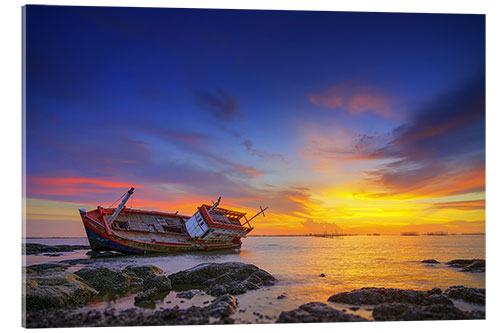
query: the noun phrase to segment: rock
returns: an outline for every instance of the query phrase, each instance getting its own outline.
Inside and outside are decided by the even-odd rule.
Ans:
[[[82,278],[89,285],[96,290],[102,293],[125,293],[135,284],[138,278],[120,271],[112,270],[105,267],[101,267],[97,268],[84,268],[74,273]]]
[[[173,287],[182,287],[187,285],[203,287],[207,289],[207,293],[213,296],[219,296],[228,293],[233,295],[242,294],[249,290],[253,290],[274,284],[275,278],[270,274],[254,265],[237,262],[228,262],[226,263],[207,263],[196,266],[187,270],[172,274],[167,277],[171,280]]]
[[[425,320],[450,320],[473,319],[484,319],[486,314],[482,311],[475,311],[471,312],[463,311],[453,305],[445,304],[417,305],[405,303],[391,303],[378,305],[373,309],[372,316],[377,321]]]
[[[366,321],[368,320],[358,315],[348,314],[335,309],[321,302],[311,302],[302,305],[297,309],[289,311],[282,311],[276,323],[301,323],[324,322],[343,322]]]
[[[427,260],[422,260],[421,263],[435,264],[439,264],[440,262],[434,259],[425,259]]]
[[[58,308],[80,306],[85,304],[97,295],[97,291],[92,288],[76,275],[65,272],[66,267],[64,265],[52,264],[44,264],[25,267],[23,275],[23,301],[26,307],[26,312],[35,311],[47,308]]]
[[[135,265],[129,265],[131,266],[127,266],[124,270],[129,274],[135,275],[139,278],[144,280],[150,278],[154,278],[156,275],[161,274],[165,274],[165,271],[155,266],[151,265],[141,265],[143,266]]]
[[[138,303],[146,301],[151,301],[158,291],[155,287],[152,288],[142,292],[134,297],[135,302]]]
[[[343,303],[354,305],[376,305],[384,303],[405,303],[426,305],[431,304],[444,304],[452,301],[447,300],[445,296],[439,297],[440,289],[436,288],[428,291],[418,291],[406,289],[386,288],[381,288],[367,287],[365,288],[357,289],[350,292],[344,292],[333,295],[327,301]]]
[[[43,272],[48,270],[65,271],[69,266],[64,264],[56,263],[48,263],[44,264],[37,264],[29,266],[23,268],[24,273],[28,274],[33,273],[43,273]]]
[[[179,291],[176,295],[177,298],[182,298],[191,299],[196,295],[201,293],[201,290],[197,289],[191,289],[191,290],[180,292]]]
[[[462,300],[467,302],[476,304],[485,305],[485,288],[472,288],[461,286],[452,286],[445,291],[445,295],[450,298]]]
[[[441,295],[443,293],[441,289],[439,288],[434,288],[432,289],[431,289],[427,291],[426,292],[426,293],[428,296],[433,295]]]
[[[282,295],[277,296],[277,299],[282,299],[288,297],[284,294],[280,294]]]
[[[215,297],[222,295],[229,293],[228,292],[225,286],[221,285],[216,285],[211,287],[210,287],[206,290],[207,294],[211,295]]]
[[[72,252],[75,250],[79,250],[90,249],[90,246],[70,245],[60,245],[52,246],[40,244],[32,243],[26,243],[22,245],[22,254],[30,255],[42,253],[67,252]]]
[[[93,259],[69,259],[60,261],[58,262],[73,266],[76,265],[89,265],[94,263],[96,261]]]
[[[327,276],[323,273],[322,273],[318,276],[321,277],[325,277]]]
[[[485,264],[485,260],[475,260],[470,264],[464,267],[463,267],[462,271],[467,272],[479,272],[477,273],[485,272],[486,269]]]
[[[207,314],[213,317],[228,317],[235,312],[236,307],[237,308],[238,303],[234,296],[226,294],[218,297],[214,300],[213,300],[211,304],[205,308]]]
[[[54,327],[109,326],[140,326],[191,325],[214,324],[226,324],[235,322],[229,316],[234,313],[237,304],[236,299],[232,296],[228,295],[224,295],[214,300],[211,304],[205,307],[200,307],[192,306],[186,309],[181,309],[177,306],[168,309],[164,309],[156,311],[144,310],[137,308],[132,308],[118,312],[113,309],[81,311],[74,312],[67,310],[45,310],[27,313],[26,318],[26,326],[31,328],[38,327]]]
[[[92,250],[86,253],[87,256],[88,254],[91,258],[95,259],[96,258],[108,258],[124,256],[124,254],[122,253],[114,252],[110,251],[106,251],[102,252]]]
[[[479,273],[483,273],[486,269],[485,264],[485,260],[483,259],[456,259],[450,261],[445,264],[447,265],[456,268],[461,268],[461,271],[468,272]]]
[[[443,295],[432,294],[434,295],[430,295],[422,304],[430,305],[434,304],[438,304],[453,305],[453,302],[447,297]]]
[[[154,277],[148,278],[144,280],[143,285],[144,290],[149,290],[147,289],[155,288],[160,292],[169,291],[173,288],[171,282],[166,276],[162,275],[155,275]]]

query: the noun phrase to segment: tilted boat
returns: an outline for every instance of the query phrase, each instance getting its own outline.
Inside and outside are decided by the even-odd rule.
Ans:
[[[125,204],[134,192],[133,187],[124,195],[120,204],[115,208],[104,208],[99,206],[93,211],[79,210],[91,248],[95,251],[115,251],[126,253],[144,254],[204,250],[229,249],[241,247],[241,241],[253,228],[249,222],[264,212],[267,208],[261,210],[248,220],[245,213],[219,207],[220,199],[212,205],[202,204],[192,216],[187,216],[173,213],[127,208]]]

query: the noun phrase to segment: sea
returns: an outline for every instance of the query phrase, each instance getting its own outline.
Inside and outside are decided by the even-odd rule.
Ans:
[[[391,235],[369,236],[360,235],[325,238],[311,236],[249,237],[244,239],[242,247],[238,250],[145,256],[127,256],[95,260],[92,265],[121,269],[129,265],[155,265],[170,274],[207,262],[226,262],[237,261],[253,264],[267,271],[277,278],[277,285],[238,295],[239,311],[233,316],[239,323],[273,322],[281,311],[288,311],[310,301],[325,302],[333,294],[364,287],[377,287],[425,290],[437,287],[443,290],[455,284],[485,289],[485,273],[469,273],[447,266],[445,262],[455,259],[485,259],[485,235],[409,236]],[[28,265],[74,259],[87,258],[85,249],[54,256],[40,255],[23,255],[24,264]],[[87,307],[98,309],[110,308],[123,309],[133,307],[135,293],[120,297],[99,299]],[[171,292],[163,301],[149,306],[150,310],[177,305],[181,308],[201,304],[212,297],[201,295],[187,301],[175,297],[175,292]],[[30,238],[22,241],[50,245],[88,245],[87,238]],[[331,304],[337,308],[371,318],[370,307],[353,310],[344,304]],[[472,305],[458,302],[457,306],[466,310],[475,309]],[[440,264],[425,264],[420,261],[434,258]],[[77,270],[84,266],[75,265],[70,271]]]

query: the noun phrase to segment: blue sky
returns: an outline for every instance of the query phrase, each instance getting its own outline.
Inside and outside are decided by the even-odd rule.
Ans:
[[[335,223],[345,230],[365,230],[367,225],[394,226],[396,221],[383,222],[377,214],[350,212],[346,216],[339,213],[346,204],[346,193],[361,206],[378,204],[382,195],[389,208],[395,201],[430,200],[437,202],[480,202],[472,212],[435,210],[433,218],[404,210],[404,227],[413,224],[446,226],[460,224],[462,230],[476,230],[484,221],[484,108],[485,30],[483,15],[468,15],[183,9],[27,6],[26,26],[27,36],[27,196],[52,213],[33,215],[28,225],[45,224],[61,202],[89,206],[113,202],[129,185],[138,185],[137,202],[143,207],[191,212],[196,206],[220,195],[230,206],[251,211],[261,203],[270,205],[271,219],[261,226],[262,233],[305,232],[304,222]],[[474,179],[474,183],[462,189],[460,177]],[[67,224],[78,225],[71,217]]]

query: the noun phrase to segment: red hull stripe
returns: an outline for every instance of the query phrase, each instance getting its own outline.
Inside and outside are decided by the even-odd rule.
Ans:
[[[125,246],[130,246],[132,245],[125,242],[127,241],[132,243],[132,244],[135,243],[147,245],[161,245],[170,246],[191,248],[193,246],[190,244],[169,243],[163,242],[154,242],[156,243],[148,242],[142,242],[144,241],[126,239],[126,241],[122,241],[123,238],[119,236],[115,235],[113,238],[109,236],[104,232],[96,228],[90,223],[87,222],[85,218],[83,218],[83,221],[84,225],[88,227],[95,232],[101,236],[119,244]]]

